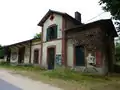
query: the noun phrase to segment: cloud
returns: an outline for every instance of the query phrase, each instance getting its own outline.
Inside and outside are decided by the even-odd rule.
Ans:
[[[103,12],[101,8],[98,4],[98,1],[100,0],[0,0],[0,44],[5,45],[10,44],[21,41],[29,39],[33,37],[35,33],[41,32],[41,28],[37,26],[38,23],[41,19],[46,13],[49,9],[51,9],[59,11],[65,12],[73,16],[74,18],[74,13],[75,11],[79,11],[82,15],[82,21],[86,23],[86,21],[97,15],[102,12]],[[110,17],[109,13],[105,13],[103,16],[96,18],[99,19],[104,18],[108,18]]]

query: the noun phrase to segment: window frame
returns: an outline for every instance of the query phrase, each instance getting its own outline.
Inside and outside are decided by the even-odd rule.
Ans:
[[[58,30],[58,26],[55,24],[53,24],[49,26],[46,31],[46,41],[51,41],[57,39],[58,33],[57,35]],[[51,40],[50,36],[48,36],[50,32],[49,30],[49,32],[47,31],[51,28],[57,28],[53,30],[56,32],[55,33],[53,38]]]

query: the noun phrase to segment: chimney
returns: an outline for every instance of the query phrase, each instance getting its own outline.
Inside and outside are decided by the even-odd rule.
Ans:
[[[75,19],[81,22],[81,15],[77,10],[75,13]]]

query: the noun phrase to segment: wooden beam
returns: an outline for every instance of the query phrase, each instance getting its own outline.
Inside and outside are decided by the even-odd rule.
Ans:
[[[26,43],[22,43],[23,46],[30,46],[30,42]]]

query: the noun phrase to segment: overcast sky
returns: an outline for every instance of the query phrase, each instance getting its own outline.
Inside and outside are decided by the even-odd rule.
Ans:
[[[8,45],[14,43],[26,40],[33,38],[33,37],[35,34],[36,33],[41,32],[41,28],[37,26],[38,23],[46,13],[49,9],[55,10],[58,11],[65,12],[69,14],[74,17],[74,13],[75,11],[79,11],[82,15],[82,22],[85,23],[101,19],[108,19],[110,18],[110,14],[108,13],[104,13],[96,18],[95,18],[91,20],[90,19],[102,13],[103,11],[99,5],[98,2],[100,0],[0,0],[0,44],[4,45]]]

